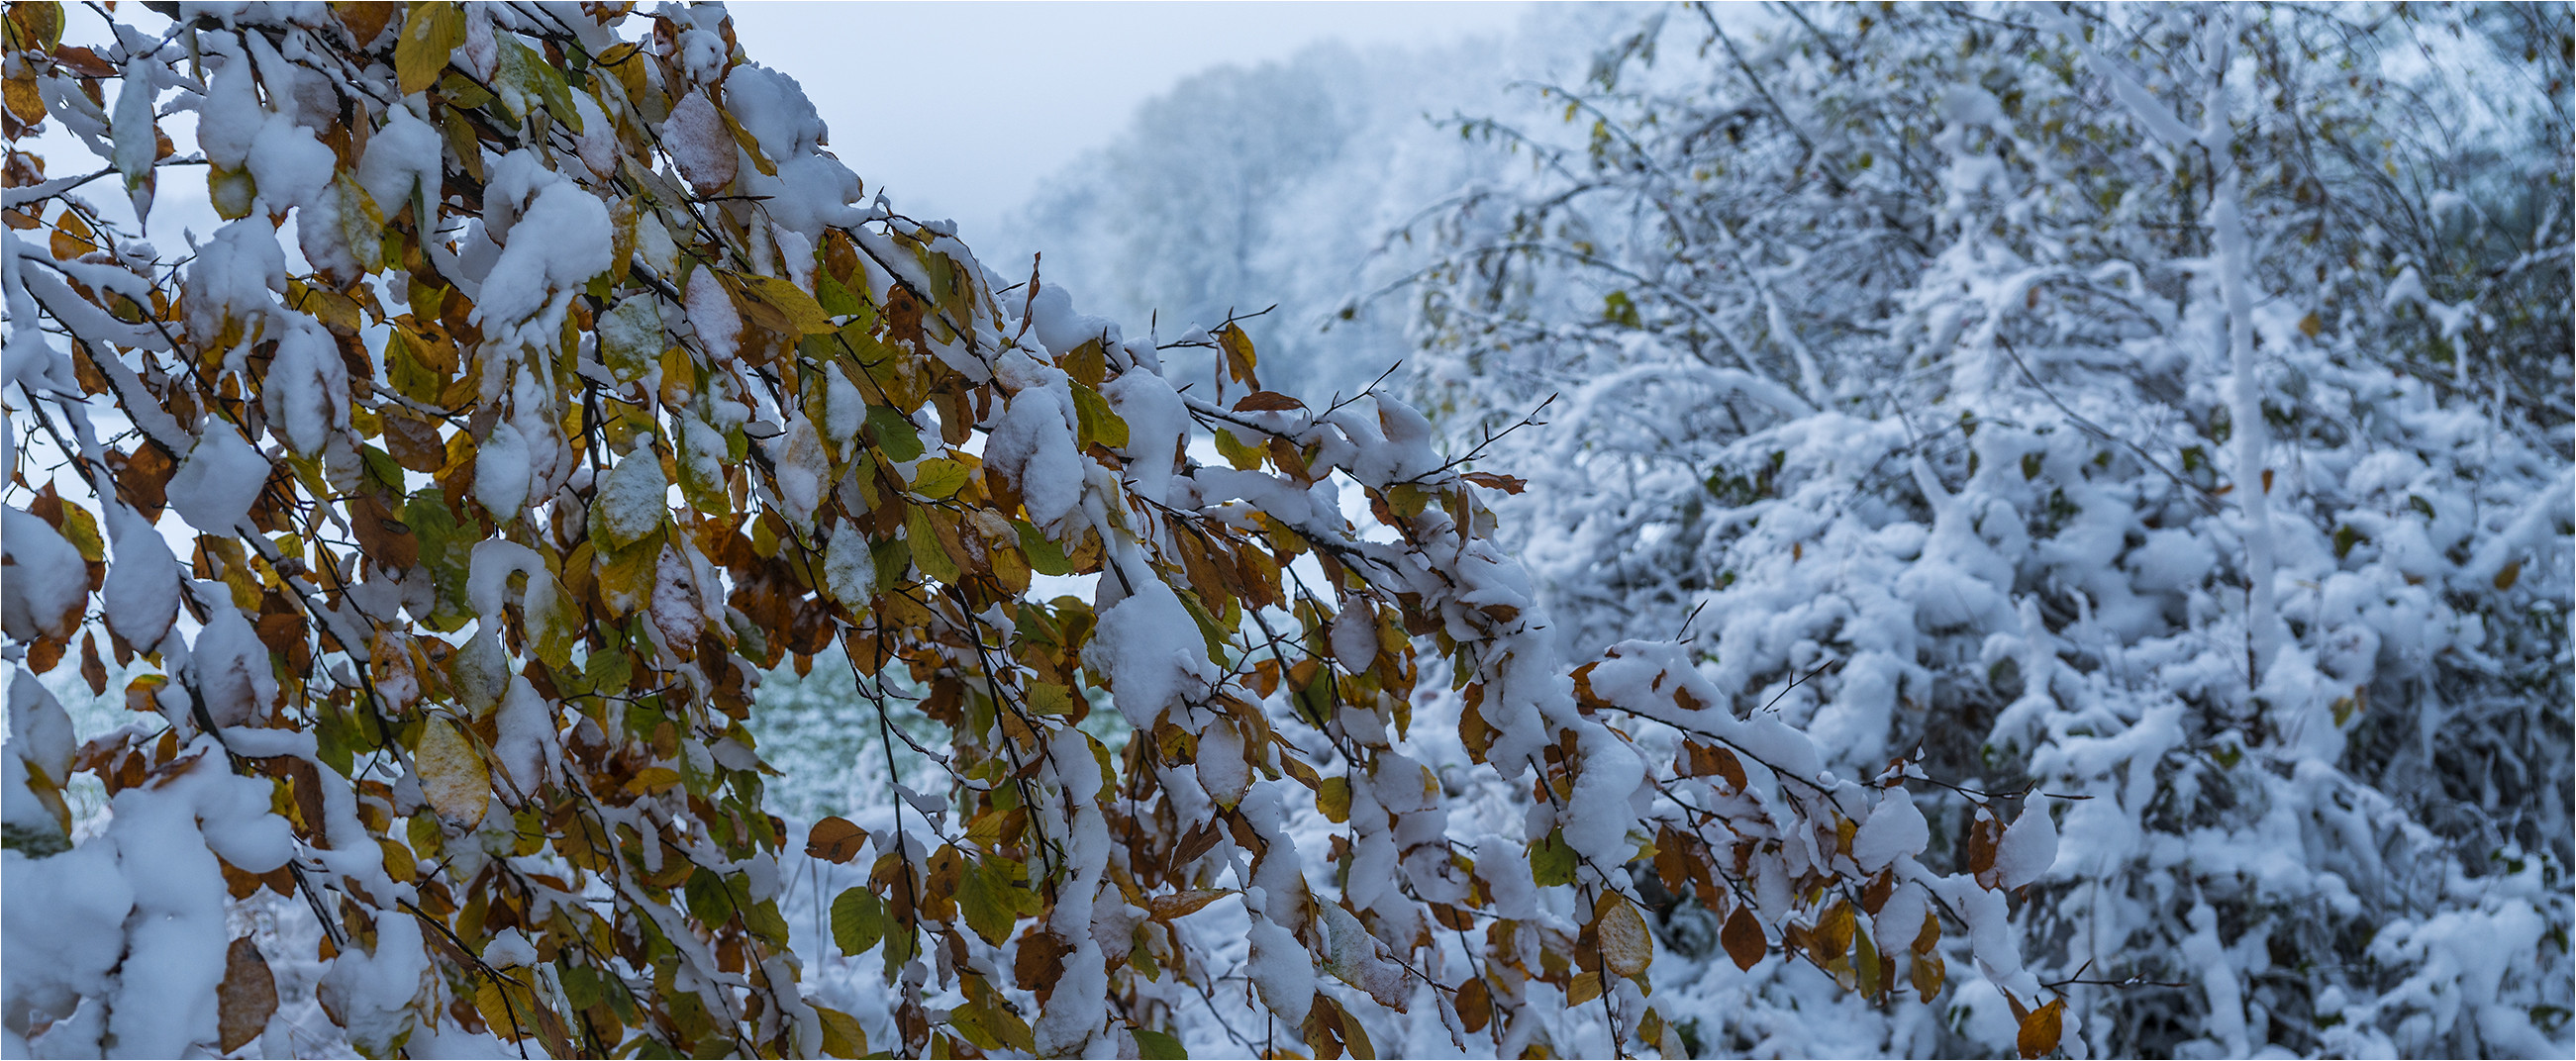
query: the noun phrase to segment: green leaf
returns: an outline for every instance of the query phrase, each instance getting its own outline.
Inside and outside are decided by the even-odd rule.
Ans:
[[[971,473],[962,463],[944,458],[933,458],[916,464],[911,490],[917,495],[934,500],[951,497],[964,487]]]
[[[1173,1036],[1141,1027],[1130,1027],[1137,1044],[1139,1053],[1142,1058],[1158,1061],[1165,1059],[1187,1059],[1189,1055],[1181,1041]]]
[[[627,298],[599,316],[596,327],[602,361],[622,382],[631,382],[647,375],[658,363],[667,343],[654,297],[647,294]]]
[[[883,936],[885,930],[883,902],[865,887],[852,887],[840,894],[831,904],[830,923],[835,943],[845,955],[856,956],[876,946]]]
[[[1021,915],[1038,913],[1043,908],[1037,896],[1016,883],[1022,871],[1018,865],[1002,859],[987,859],[970,866],[962,880],[958,901],[969,927],[988,942],[998,944],[1008,937]]]
[[[836,316],[859,314],[866,312],[867,304],[827,273],[818,272],[816,279],[816,302],[825,312]]]
[[[931,521],[931,509],[916,505],[908,507],[906,514],[906,542],[910,548],[913,564],[925,575],[941,583],[953,585],[959,581],[961,573],[954,559],[950,557],[940,542]]]
[[[1249,470],[1259,467],[1264,457],[1263,451],[1257,446],[1240,441],[1228,428],[1216,428],[1215,433],[1215,444],[1220,454],[1237,470]]]
[[[1114,449],[1126,446],[1129,441],[1129,426],[1110,409],[1104,398],[1095,390],[1077,381],[1069,381],[1076,408],[1081,443],[1086,446],[1095,442]]]
[[[1577,861],[1575,852],[1566,844],[1560,829],[1551,831],[1544,841],[1531,847],[1530,860],[1534,882],[1540,886],[1568,885],[1573,883]]]
[[[867,423],[877,436],[876,446],[890,459],[897,462],[911,461],[921,456],[923,449],[917,430],[899,413],[890,407],[871,405],[868,410]]]
[[[1074,713],[1077,699],[1073,693],[1064,686],[1046,682],[1033,681],[1027,692],[1027,704],[1031,710],[1042,715],[1069,716]]]
[[[1017,521],[1015,525],[1023,552],[1033,570],[1048,575],[1063,576],[1072,574],[1074,569],[1062,548],[1026,521]]]

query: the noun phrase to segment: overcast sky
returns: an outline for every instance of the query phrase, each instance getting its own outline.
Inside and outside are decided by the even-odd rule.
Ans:
[[[738,37],[752,59],[797,77],[832,129],[834,151],[866,181],[871,195],[883,186],[901,212],[923,219],[954,218],[970,244],[1084,150],[1108,143],[1140,103],[1208,67],[1283,59],[1312,44],[1337,38],[1354,45],[1440,43],[1508,30],[1528,5],[1516,2],[924,2],[816,3],[758,0],[731,4]]]

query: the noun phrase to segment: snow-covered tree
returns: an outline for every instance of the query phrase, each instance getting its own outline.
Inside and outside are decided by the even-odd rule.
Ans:
[[[1074,307],[1044,276],[992,277],[954,236],[867,201],[796,81],[743,55],[721,5],[387,3],[145,4],[153,15],[22,1],[6,12],[5,489],[5,944],[0,1050],[13,1054],[418,1053],[699,1056],[1169,1054],[1188,1043],[1252,1051],[1681,1052],[1681,1032],[1650,1003],[1649,888],[1695,889],[1742,963],[1793,952],[1883,998],[1901,976],[1933,993],[1943,924],[1961,930],[2049,1047],[2061,1012],[2021,965],[1993,866],[1936,873],[1917,860],[1930,834],[1897,769],[1827,765],[1804,734],[1744,716],[1670,644],[1629,640],[1573,667],[1482,498],[1514,481],[1462,472],[1420,413],[1375,394],[1321,406],[1261,388],[1251,336],[1221,321],[1198,337],[1223,372],[1186,396],[1160,370],[1166,350]],[[770,812],[763,750],[747,725],[762,674],[843,664],[883,759],[884,817],[791,824]],[[865,867],[829,904],[831,949],[881,966],[868,1007],[817,1005],[783,900],[800,871]],[[171,254],[86,198],[106,186],[143,220],[163,180],[203,180],[223,226]],[[81,739],[42,676],[66,671],[133,709],[131,723]],[[15,149],[56,122],[96,164]],[[80,775],[107,792],[100,814],[77,820],[63,794]],[[2006,855],[2046,839],[2043,812],[2003,834]],[[1187,455],[1193,433],[1212,432],[1223,467]],[[310,1024],[280,1018],[280,998],[311,1000]]]
[[[1191,77],[1144,105],[1115,140],[1052,177],[1038,196],[1014,216],[1010,238],[1026,249],[1044,249],[1048,274],[1120,320],[1157,320],[1165,336],[1276,305],[1263,320],[1266,380],[1279,391],[1318,400],[1356,392],[1411,353],[1400,304],[1359,298],[1422,265],[1428,248],[1387,238],[1460,187],[1491,178],[1502,163],[1436,123],[1464,107],[1483,111],[1505,101],[1505,84],[1589,60],[1589,42],[1633,17],[1619,4],[1535,7],[1511,35],[1441,46],[1358,50],[1327,43],[1258,67],[1222,67]],[[1180,359],[1173,364],[1180,380],[1207,379],[1206,359]]]
[[[1838,770],[1909,758],[1957,788],[1931,808],[1933,857],[1976,861],[1995,849],[1994,816],[2022,807],[2056,823],[2053,858],[1999,843],[2002,883],[2046,897],[2021,915],[2038,978],[2066,1003],[2067,1049],[2114,1055],[2567,1054],[2570,1049],[2570,253],[2569,8],[2044,6],[1676,7],[1607,49],[1586,84],[1541,89],[1565,123],[1465,122],[1463,130],[1536,165],[1535,175],[1480,187],[1430,227],[1446,250],[1415,292],[1427,362],[1420,395],[1454,434],[1476,440],[1555,395],[1545,428],[1505,436],[1483,464],[1531,477],[1503,520],[1578,654],[1627,637],[1676,637],[1729,706],[1807,728]],[[2004,1048],[2023,1004],[1968,985],[1947,1008],[1821,1018],[1805,971],[1714,972],[1697,986],[1709,1050],[1914,1053]],[[1695,938],[1687,905],[1666,915],[1674,939]]]

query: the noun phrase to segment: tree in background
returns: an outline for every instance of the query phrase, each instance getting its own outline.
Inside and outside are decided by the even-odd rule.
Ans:
[[[1518,482],[1462,472],[1411,408],[1373,395],[1318,408],[1260,387],[1251,338],[1229,322],[1205,334],[1223,377],[1184,396],[1159,371],[1167,351],[1074,310],[1061,287],[989,275],[954,237],[867,203],[795,80],[746,60],[721,8],[503,3],[156,5],[158,30],[33,1],[7,12],[6,103],[12,142],[58,122],[100,165],[8,153],[5,656],[13,663],[5,802],[6,965],[0,1020],[13,1053],[500,1052],[503,1039],[558,1055],[1173,1054],[1185,1010],[1246,1014],[1232,1047],[1368,1055],[1372,1036],[1478,1052],[1682,1050],[1653,1002],[1647,891],[1694,892],[1743,965],[1793,953],[1875,998],[1940,989],[1945,922],[2029,1014],[2027,1052],[2056,1046],[2064,1007],[2021,967],[2002,896],[2052,849],[2043,812],[1945,874],[1917,860],[1930,835],[1897,762],[1828,767],[1805,736],[1769,717],[1747,718],[1672,645],[1630,640],[1573,669],[1480,498]],[[919,724],[937,785],[892,788],[880,828],[829,818],[797,831],[767,809],[764,757],[744,723],[765,670],[845,660],[889,763]],[[836,949],[880,958],[889,1004],[880,1022],[812,1004],[779,897],[799,858],[867,867],[829,909]],[[169,255],[83,198],[106,180],[145,218],[163,177],[204,181],[223,227]],[[82,742],[39,676],[68,667],[135,721]],[[340,1041],[286,1041],[278,1000],[306,990]],[[312,925],[313,955],[263,950],[259,921]],[[76,821],[63,795],[77,774],[105,787],[105,813]],[[1193,432],[1212,431],[1224,467],[1186,456]],[[175,143],[165,118],[194,112],[194,144]]]
[[[1665,10],[1606,52],[1586,85],[1542,90],[1573,136],[1499,120],[1462,129],[1532,160],[1536,175],[1476,189],[1433,225],[1445,254],[1418,289],[1424,401],[1458,434],[1501,427],[1557,394],[1547,429],[1510,435],[1489,458],[1533,479],[1503,518],[1578,653],[1631,636],[1676,636],[1726,703],[1803,726],[1839,770],[1913,754],[1963,788],[1928,808],[1935,852],[1979,852],[2012,807],[2054,822],[2065,839],[2018,922],[2089,1051],[2107,1055],[2565,1054],[2569,1049],[2570,475],[2570,16],[2566,5],[2398,8],[1805,6]],[[2009,1003],[1970,983],[1951,1006],[1820,1020],[1808,971],[1710,974],[1668,1011],[1708,1013],[1710,1050],[1915,1054],[1995,1049],[2015,1038]]]

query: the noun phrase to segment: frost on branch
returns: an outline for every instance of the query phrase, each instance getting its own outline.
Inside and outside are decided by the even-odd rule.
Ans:
[[[1252,337],[1233,321],[1196,335],[1228,368],[1214,395],[1165,381],[1155,341],[1076,313],[1062,290],[993,278],[956,239],[863,200],[795,80],[744,58],[720,6],[156,4],[166,30],[65,33],[83,10],[19,3],[7,15],[11,133],[56,121],[92,146],[140,205],[162,175],[204,181],[224,225],[170,258],[94,210],[65,160],[9,154],[7,656],[13,664],[7,830],[9,944],[60,958],[11,970],[1,1022],[13,1052],[306,1050],[275,1020],[284,992],[312,1002],[347,1050],[657,1054],[1110,1053],[1165,1049],[1191,995],[1250,980],[1274,1051],[1359,1052],[1403,1029],[1432,1029],[1462,1051],[1681,1049],[1653,1005],[1643,881],[1722,909],[1740,962],[1782,946],[1881,994],[1901,971],[1936,989],[1937,908],[1963,918],[1984,963],[2019,970],[1994,883],[1925,869],[1921,823],[1890,772],[1839,778],[1795,730],[1740,718],[1667,646],[1638,643],[1576,671],[1480,500],[1417,412],[1379,395],[1314,410],[1261,388]],[[931,720],[941,785],[893,788],[883,822],[816,822],[801,840],[765,806],[763,757],[744,723],[763,672],[849,665],[893,754],[897,705]],[[800,857],[865,869],[830,905],[833,947],[882,967],[884,1001],[865,1018],[820,1004],[781,904]],[[68,667],[135,718],[79,747],[37,676]],[[61,793],[77,771],[107,790],[104,823],[74,821]],[[230,936],[259,917],[312,930],[290,954],[281,934]],[[195,110],[199,143],[170,144],[155,122]],[[1473,779],[1424,765],[1454,747]],[[1222,466],[1188,456],[1213,431]]]

